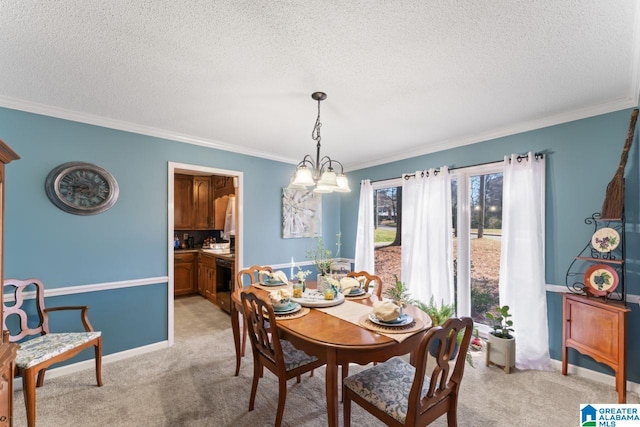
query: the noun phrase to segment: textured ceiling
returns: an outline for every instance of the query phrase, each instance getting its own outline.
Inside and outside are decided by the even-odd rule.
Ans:
[[[329,97],[322,104],[322,153],[341,161],[350,170],[637,105],[639,89],[639,5],[635,0],[455,1],[414,1],[145,0],[1,0],[0,5],[0,106],[8,107],[221,148],[288,162],[298,162],[305,153],[316,153],[311,136],[318,105],[309,97],[313,91],[325,91]]]

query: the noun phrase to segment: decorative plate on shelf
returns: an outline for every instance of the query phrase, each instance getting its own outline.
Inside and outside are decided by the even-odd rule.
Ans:
[[[584,275],[585,286],[590,287],[586,291],[595,296],[603,296],[615,290],[619,281],[619,277],[617,271],[611,266],[604,264],[595,264],[588,268]]]
[[[614,229],[609,227],[599,228],[592,236],[591,243],[593,248],[600,252],[610,252],[616,249],[620,242],[620,236],[618,232]]]

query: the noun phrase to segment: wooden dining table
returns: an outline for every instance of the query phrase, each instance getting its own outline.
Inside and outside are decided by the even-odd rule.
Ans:
[[[326,358],[326,397],[328,421],[328,426],[338,426],[339,413],[338,386],[338,367],[352,363],[363,365],[373,362],[381,362],[398,355],[412,354],[431,324],[431,320],[427,314],[413,306],[409,306],[403,309],[415,319],[420,319],[426,328],[399,342],[387,336],[313,308],[305,316],[297,318],[277,320],[282,339],[288,340],[296,347],[308,353],[317,355],[324,354]],[[252,292],[264,299],[268,299],[268,291],[251,286],[235,291],[232,296],[233,306],[231,317],[235,344],[238,359],[240,355],[240,341],[238,308],[240,307],[240,292]],[[365,299],[351,299],[352,301],[369,306],[380,299],[376,296],[372,295]]]

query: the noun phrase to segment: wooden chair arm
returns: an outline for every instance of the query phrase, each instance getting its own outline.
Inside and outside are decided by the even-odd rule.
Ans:
[[[71,310],[81,310],[80,317],[86,332],[93,332],[93,328],[89,321],[88,316],[88,312],[89,306],[63,306],[59,307],[52,307],[43,309],[43,324],[48,324],[48,312]]]

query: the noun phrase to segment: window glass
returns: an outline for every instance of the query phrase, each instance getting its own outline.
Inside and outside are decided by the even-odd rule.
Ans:
[[[392,186],[376,189],[374,191],[374,235],[375,257],[375,269],[376,275],[380,276],[384,285],[387,286],[394,283],[394,275],[400,277],[401,269],[401,233],[400,229],[401,207],[401,187]]]
[[[452,208],[454,243],[454,284],[456,291],[456,302],[468,301],[462,304],[463,309],[458,311],[458,315],[470,315],[476,323],[486,324],[486,313],[493,310],[499,303],[499,280],[502,231],[502,173],[499,166],[485,173],[486,167],[480,174],[470,167],[452,177]],[[468,293],[459,296],[457,292]]]

